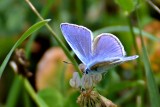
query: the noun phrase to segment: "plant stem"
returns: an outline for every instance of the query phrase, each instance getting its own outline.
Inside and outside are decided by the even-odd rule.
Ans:
[[[31,37],[29,39],[25,48],[26,52],[26,56],[29,60],[31,52],[31,48],[32,44],[36,37],[38,33],[39,32],[34,32],[36,33],[33,33]],[[46,3],[48,4],[42,9],[42,11],[40,12],[44,18],[45,17],[48,15],[49,11],[51,8],[53,4],[54,1],[55,3],[55,0],[50,0]],[[38,17],[36,20],[38,21]]]
[[[134,48],[135,48],[136,54],[139,54],[137,55],[141,56],[139,52],[138,47],[136,41],[136,37],[132,23],[131,16],[130,14],[128,17],[130,31],[132,36]],[[137,60],[138,65],[137,63],[138,67],[137,65],[137,75],[139,80],[142,80],[143,76],[142,67],[142,65],[139,57]],[[140,93],[138,93],[142,101],[143,95],[144,87],[141,86],[141,88],[139,88],[138,92]],[[142,102],[141,105],[143,105]]]
[[[23,101],[25,105],[23,106],[26,107],[31,107],[32,105],[31,104],[31,100],[29,95],[26,91],[24,85],[23,86],[24,90],[23,91]]]
[[[151,6],[152,7],[160,14],[160,10],[156,5],[151,2],[153,1],[147,0],[146,0]]]
[[[136,41],[136,36],[133,29],[132,20],[130,15],[128,16],[129,28],[132,36],[133,42],[133,44],[137,55],[138,54],[139,55],[138,47]]]
[[[81,71],[79,70],[77,62],[75,60],[71,55],[69,51],[58,37],[57,35],[52,29],[49,25],[50,24],[46,24],[47,29],[48,29],[56,40],[59,44],[61,48],[62,48],[64,52],[70,60],[74,66],[75,68],[79,73],[81,76]],[[35,14],[38,16],[40,20],[44,20],[42,16],[40,15],[36,9],[29,0],[26,0],[26,1],[29,5]]]
[[[137,55],[138,54],[140,57],[140,55],[136,41],[136,36],[134,32],[134,29],[132,23],[131,17],[129,14],[128,19],[129,27],[132,37],[134,49],[135,49]],[[138,65],[137,63],[138,66],[138,70],[137,71],[141,72],[139,73],[138,74],[138,78],[141,79],[142,79],[143,75],[142,74],[141,65],[142,67],[141,63],[140,58],[138,58],[137,61]]]
[[[48,107],[48,105],[41,99],[42,98],[38,96],[34,90],[29,82],[25,77],[24,80],[24,84],[27,91],[32,98],[39,107]]]

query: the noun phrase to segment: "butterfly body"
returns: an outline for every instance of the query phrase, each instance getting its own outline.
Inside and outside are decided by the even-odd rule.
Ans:
[[[124,62],[136,59],[137,57],[138,59],[138,55],[131,56],[127,57],[125,56],[126,54],[123,46],[117,37],[112,34],[108,33],[103,33],[99,35],[94,39],[93,38],[92,32],[87,28],[85,27],[73,24],[66,23],[62,23],[61,25],[61,29],[64,36],[66,40],[70,46],[77,56],[82,62],[85,66],[84,74],[91,74],[102,73],[111,68]]]

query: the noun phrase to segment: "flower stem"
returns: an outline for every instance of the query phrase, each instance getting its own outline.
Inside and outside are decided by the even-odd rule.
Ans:
[[[131,13],[128,17],[128,21],[130,30],[132,36],[134,49],[135,49],[137,55],[138,54],[140,56],[141,56],[139,52],[138,47],[136,41],[136,35],[134,31],[133,24],[132,26],[132,22]],[[138,65],[137,63],[138,67],[137,65],[137,73],[138,79],[142,80],[143,78],[142,65],[141,60],[140,62],[140,58],[138,58],[137,61]],[[138,91],[139,93],[139,97],[140,95],[142,99],[143,97],[143,95],[144,87],[141,87]]]
[[[133,29],[132,20],[130,15],[128,16],[129,28],[132,36],[133,42],[133,44],[137,55],[138,54],[139,55],[138,47],[136,41],[136,36]]]
[[[145,0],[149,3],[147,4],[150,4],[151,8],[152,6],[160,15],[160,10],[152,1],[148,0]]]
[[[35,92],[28,80],[25,78],[24,79],[24,84],[27,91],[32,98],[39,107],[48,107],[48,105],[41,99],[42,98],[38,96]]]
[[[129,27],[132,37],[133,41],[133,45],[136,52],[136,54],[140,55],[136,41],[136,36],[134,32],[134,29],[132,23],[131,17],[129,14],[128,19]],[[138,72],[139,70],[138,77],[140,79],[142,79],[143,75],[141,69],[141,65],[142,67],[141,62],[139,57],[137,60],[138,65],[137,63],[138,67]]]

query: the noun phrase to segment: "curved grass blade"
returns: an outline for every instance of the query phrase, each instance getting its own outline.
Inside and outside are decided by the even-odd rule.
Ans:
[[[128,26],[109,26],[111,27],[107,27],[94,31],[94,35],[97,35],[104,32],[111,32],[109,33],[116,32],[130,32],[130,30]],[[156,41],[160,41],[160,38],[158,38],[151,34],[144,31],[142,31],[142,36],[144,36],[150,39],[151,40]],[[139,29],[136,27],[133,28],[135,34],[139,35]]]
[[[0,67],[0,79],[1,77],[1,76],[10,58],[14,50],[28,37],[37,30],[41,28],[43,26],[48,22],[51,20],[49,19],[46,20],[38,22],[30,27],[20,38],[14,45],[4,60],[1,66]]]
[[[160,107],[160,95],[159,91],[158,86],[156,83],[154,76],[152,72],[151,66],[148,58],[147,50],[144,44],[144,42],[142,37],[141,35],[141,40],[143,48],[142,46],[142,48],[144,53],[143,58],[144,59],[145,71],[148,84],[148,90],[150,98],[151,107]],[[160,15],[160,10],[154,3],[153,4],[151,0],[145,0],[157,11]],[[140,16],[137,10],[137,15],[139,21],[140,18]],[[139,28],[141,28],[140,23],[140,20],[139,23]],[[140,35],[141,33],[141,29],[140,30]]]

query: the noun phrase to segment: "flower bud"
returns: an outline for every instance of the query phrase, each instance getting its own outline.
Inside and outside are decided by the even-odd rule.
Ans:
[[[92,77],[93,83],[96,84],[102,80],[102,74],[93,74]]]
[[[79,63],[79,68],[82,72],[83,74],[85,70],[85,68],[86,66],[82,63],[80,65]]]
[[[92,88],[93,84],[93,83],[91,75],[83,75],[81,80],[82,86],[82,88],[87,89]]]
[[[81,85],[81,80],[79,76],[78,72],[74,72],[73,75],[73,76],[70,80],[70,84],[72,87],[79,88]]]

